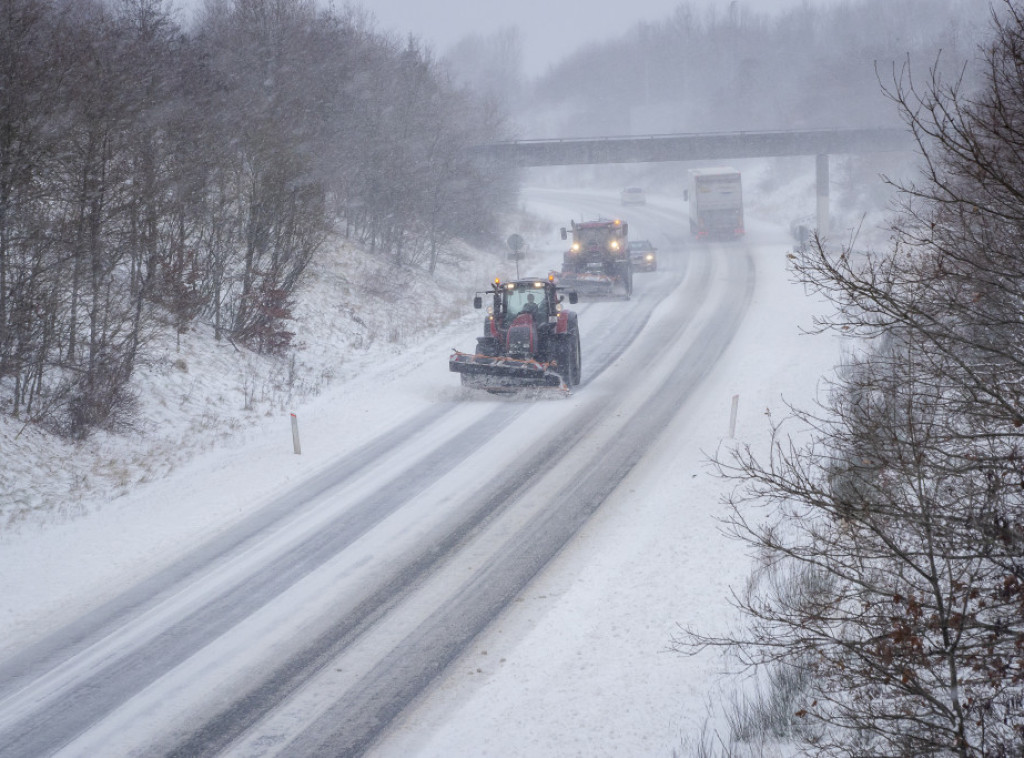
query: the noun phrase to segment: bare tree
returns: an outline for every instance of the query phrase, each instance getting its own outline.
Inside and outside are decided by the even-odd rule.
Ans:
[[[47,127],[57,103],[57,82],[62,72],[48,52],[56,20],[45,3],[38,0],[8,0],[0,4],[0,380],[13,379],[9,412],[17,416],[27,404],[29,409],[37,387],[46,322],[38,311],[46,303],[48,290],[45,245],[40,244],[45,237],[47,208],[43,175],[45,166],[52,158],[53,143]]]
[[[761,568],[737,601],[750,623],[743,633],[715,637],[693,629],[678,639],[680,650],[719,646],[735,651],[747,664],[785,667],[805,673],[809,685],[795,716],[810,723],[802,738],[808,752],[823,755],[915,755],[1018,756],[1024,743],[1024,396],[1024,269],[1024,144],[1018,131],[1024,111],[1024,15],[1009,1],[993,14],[994,39],[984,52],[984,70],[974,86],[965,76],[947,82],[936,65],[922,88],[904,67],[887,90],[917,140],[924,171],[919,181],[900,185],[901,211],[894,224],[895,247],[887,254],[864,254],[849,248],[836,251],[818,239],[795,261],[795,278],[829,297],[837,309],[818,324],[863,337],[867,348],[838,378],[821,412],[793,412],[804,442],[776,426],[767,460],[744,448],[716,458],[722,474],[735,481],[729,527],[761,555]]]

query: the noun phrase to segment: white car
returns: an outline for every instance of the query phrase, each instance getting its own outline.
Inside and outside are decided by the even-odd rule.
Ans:
[[[621,191],[620,197],[622,205],[642,205],[646,203],[646,198],[644,189],[639,187],[627,187]]]

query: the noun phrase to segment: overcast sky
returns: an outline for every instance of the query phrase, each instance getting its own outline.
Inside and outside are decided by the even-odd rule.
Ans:
[[[586,44],[620,36],[641,21],[665,20],[683,0],[631,0],[627,2],[602,0],[352,0],[351,5],[363,7],[375,16],[379,30],[404,35],[411,33],[429,45],[438,56],[443,55],[451,45],[470,34],[488,35],[514,25],[520,29],[524,54],[524,72],[530,76],[540,75],[571,52]],[[768,13],[808,4],[826,4],[831,0],[737,0],[743,10]],[[733,0],[688,0],[693,7],[713,6],[727,12]],[[175,0],[180,7],[189,8],[201,6],[201,0]],[[335,7],[344,7],[346,0],[335,0]]]

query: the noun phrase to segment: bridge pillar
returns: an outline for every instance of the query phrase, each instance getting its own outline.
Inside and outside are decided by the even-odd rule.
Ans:
[[[816,208],[817,228],[819,236],[824,237],[829,234],[829,221],[830,217],[829,202],[829,154],[816,154]]]

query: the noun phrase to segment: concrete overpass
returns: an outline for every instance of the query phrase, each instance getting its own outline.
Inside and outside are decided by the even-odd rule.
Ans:
[[[481,156],[494,162],[516,168],[567,165],[719,160],[810,155],[816,156],[817,213],[818,229],[827,233],[829,213],[829,155],[908,151],[914,148],[907,130],[892,128],[857,128],[812,130],[731,132],[561,139],[523,140],[490,144],[477,148]]]

